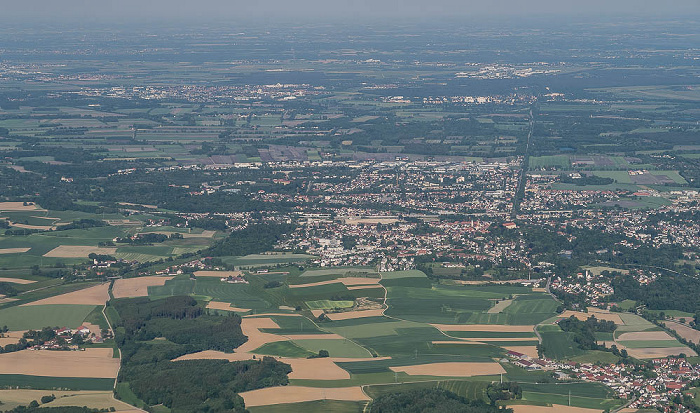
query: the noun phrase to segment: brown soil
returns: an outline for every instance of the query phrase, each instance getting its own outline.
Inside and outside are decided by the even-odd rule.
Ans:
[[[148,286],[161,286],[174,277],[147,276],[145,277],[123,279],[117,279],[114,284],[113,289],[113,294],[115,298],[124,298],[148,296]]]
[[[82,305],[104,305],[109,299],[109,292],[108,294],[109,283],[105,283],[73,292],[72,292],[43,299],[25,304],[23,306],[63,304]]]
[[[444,376],[457,377],[465,377],[500,374],[506,372],[501,365],[495,362],[469,363],[471,362],[447,362],[445,363],[436,363],[395,367],[390,367],[391,370],[397,372],[404,372],[410,375]]]
[[[15,374],[54,377],[76,377],[115,378],[119,367],[119,359],[113,357],[113,348],[89,348],[81,351],[22,350],[22,351],[0,354],[0,374]]]

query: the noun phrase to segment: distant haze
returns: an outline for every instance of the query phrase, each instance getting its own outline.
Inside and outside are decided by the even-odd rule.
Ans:
[[[403,19],[482,16],[526,17],[545,16],[589,17],[594,16],[667,16],[700,15],[700,0],[488,0],[243,0],[33,0],[0,0],[2,20],[11,19],[17,22],[47,20],[56,23],[88,19],[104,21],[115,20],[141,20],[151,19],[155,21],[171,20],[204,19],[245,21],[251,19],[307,21],[322,18],[335,20],[346,19],[398,18]]]

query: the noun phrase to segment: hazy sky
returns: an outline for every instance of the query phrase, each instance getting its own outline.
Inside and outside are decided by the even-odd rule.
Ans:
[[[603,15],[623,16],[627,14],[638,15],[700,15],[700,0],[387,0],[0,0],[0,8],[3,19],[46,19],[58,21],[79,19],[118,20],[151,18],[155,20],[201,18],[246,20],[252,18],[267,18],[275,20],[290,19],[312,19],[326,17],[335,19],[376,17],[387,18],[432,18],[461,16],[566,15]]]

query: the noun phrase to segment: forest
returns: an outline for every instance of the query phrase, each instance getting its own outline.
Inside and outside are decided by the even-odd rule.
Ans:
[[[493,413],[497,412],[512,413],[512,409],[490,405],[481,400],[468,400],[449,391],[438,389],[423,389],[384,394],[374,399],[370,406],[370,413]]]
[[[115,338],[122,352],[122,368],[119,375],[119,381],[128,383],[132,392],[149,405],[163,404],[174,412],[245,412],[243,399],[236,393],[259,388],[287,384],[290,367],[271,358],[256,360],[233,362],[222,360],[205,360],[171,361],[179,356],[206,350],[231,351],[247,340],[240,328],[241,319],[238,315],[222,316],[207,315],[193,298],[185,296],[176,296],[152,301],[146,298],[112,300],[112,304],[121,318],[117,323]]]

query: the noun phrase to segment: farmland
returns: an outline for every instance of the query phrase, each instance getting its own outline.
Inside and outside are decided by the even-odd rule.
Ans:
[[[0,339],[0,387],[8,391],[74,391],[46,404],[110,408],[112,390],[124,403],[155,412],[372,411],[372,400],[405,390],[443,390],[489,404],[514,405],[516,412],[613,410],[624,405],[682,410],[683,392],[700,378],[698,363],[700,297],[700,162],[696,17],[611,18],[604,23],[556,18],[535,27],[523,21],[423,22],[349,24],[320,21],[259,22],[245,10],[236,9],[240,22],[208,20],[207,24],[90,25],[62,27],[61,21],[30,27],[9,17],[0,28]],[[40,393],[16,393],[7,402],[22,403]]]
[[[47,326],[63,326],[76,327],[80,326],[88,315],[92,312],[95,307],[94,305],[77,305],[58,304],[54,305],[28,306],[18,306],[0,309],[0,324],[7,325],[10,330],[17,330],[40,329]]]

